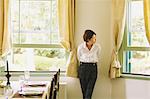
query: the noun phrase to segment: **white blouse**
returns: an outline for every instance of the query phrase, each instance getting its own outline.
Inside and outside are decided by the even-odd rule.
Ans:
[[[101,49],[100,45],[96,44],[94,44],[90,50],[88,49],[85,42],[83,43],[82,43],[78,46],[77,53],[78,60],[81,62],[87,62],[94,63],[98,62],[98,61],[100,57],[100,53]]]

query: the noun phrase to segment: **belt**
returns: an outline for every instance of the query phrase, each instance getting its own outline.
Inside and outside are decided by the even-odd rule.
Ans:
[[[80,62],[80,64],[86,64],[97,65],[97,62],[94,63],[90,62]]]

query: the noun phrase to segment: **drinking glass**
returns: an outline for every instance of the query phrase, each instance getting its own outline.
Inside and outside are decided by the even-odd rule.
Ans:
[[[4,88],[4,91],[5,99],[9,99],[9,97],[13,94],[13,90],[10,85],[6,85]]]
[[[19,89],[21,92],[24,85],[24,76],[22,75],[20,76],[19,77]]]
[[[30,77],[30,71],[26,71],[28,70],[24,71],[24,76],[27,83]]]

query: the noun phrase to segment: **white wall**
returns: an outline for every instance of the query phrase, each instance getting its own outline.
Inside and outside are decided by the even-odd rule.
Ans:
[[[132,79],[118,78],[120,79],[113,80],[112,83],[112,99],[150,99],[150,81],[148,80],[142,80]]]
[[[108,77],[109,64],[111,53],[111,35],[110,31],[111,17],[111,0],[76,0],[76,23],[75,28],[76,26],[75,33],[75,37],[76,45],[81,44],[79,43],[83,42],[82,36],[86,28],[87,29],[91,29],[96,32],[97,36],[97,43],[99,43],[100,44],[102,48],[101,55],[101,59],[99,64],[98,65],[100,66],[97,80],[95,88],[93,94],[93,98],[91,99],[111,99],[111,83],[109,78]],[[67,82],[67,99],[82,99],[82,95],[80,87],[79,80],[75,78],[72,78],[68,77]]]

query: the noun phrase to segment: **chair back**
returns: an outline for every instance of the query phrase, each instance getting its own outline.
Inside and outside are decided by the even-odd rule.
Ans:
[[[47,95],[46,94],[46,99],[58,99],[57,96],[58,98],[59,87],[60,73],[60,68],[54,75],[48,88]]]

